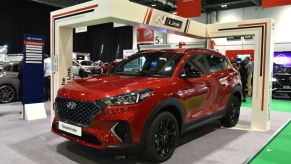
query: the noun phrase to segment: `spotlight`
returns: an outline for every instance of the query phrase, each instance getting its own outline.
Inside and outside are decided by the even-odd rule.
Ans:
[[[225,4],[222,4],[221,7],[223,8],[225,8],[229,5]]]

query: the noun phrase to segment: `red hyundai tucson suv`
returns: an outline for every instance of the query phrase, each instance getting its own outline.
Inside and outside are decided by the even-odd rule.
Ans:
[[[232,66],[227,58],[219,53],[214,51],[203,49],[179,49],[177,50],[151,50],[139,52],[125,59],[121,62],[106,75],[98,75],[83,79],[74,80],[59,90],[54,106],[55,116],[52,126],[52,132],[76,142],[98,149],[107,150],[125,153],[129,151],[140,152],[147,159],[153,162],[161,162],[165,161],[171,157],[175,149],[180,135],[189,130],[215,120],[220,120],[223,126],[228,127],[232,127],[236,125],[239,119],[241,100],[241,86],[240,75]]]

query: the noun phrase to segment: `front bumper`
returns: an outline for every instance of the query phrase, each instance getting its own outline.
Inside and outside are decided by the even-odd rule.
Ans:
[[[273,82],[272,92],[275,93],[290,93],[291,95],[291,85],[290,84],[288,85],[282,85],[276,82]]]
[[[52,132],[56,134],[78,143],[97,149],[109,151],[112,151],[112,153],[120,153],[122,152],[135,153],[139,152],[141,145],[142,145],[141,138],[143,123],[146,117],[139,116],[140,104],[136,104],[138,105],[133,105],[121,107],[108,107],[104,109],[93,118],[88,126],[81,126],[77,124],[71,122],[67,122],[64,120],[60,121],[77,126],[82,128],[82,136],[80,137],[63,131],[58,128],[58,125],[60,120],[57,116],[54,120],[52,126]]]

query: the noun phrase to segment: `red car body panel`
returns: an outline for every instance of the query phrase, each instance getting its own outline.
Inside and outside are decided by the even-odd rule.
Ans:
[[[113,75],[98,75],[88,78],[75,80],[60,89],[58,93],[58,97],[74,100],[91,102],[129,92],[147,88],[152,88],[153,94],[143,101],[137,104],[122,106],[109,106],[104,109],[92,119],[88,127],[82,128],[82,131],[92,134],[100,141],[100,145],[95,145],[77,137],[63,132],[52,127],[52,132],[85,145],[99,149],[105,149],[111,146],[118,146],[122,144],[112,133],[110,130],[115,123],[120,121],[124,121],[128,123],[133,144],[141,142],[145,126],[152,112],[162,102],[170,98],[176,99],[181,105],[184,111],[183,122],[183,127],[204,117],[210,116],[215,113],[224,110],[234,86],[241,85],[239,73],[231,67],[222,71],[203,75],[199,78],[195,78],[186,80],[179,77],[182,67],[190,54],[207,52],[221,57],[228,61],[226,57],[213,51],[205,50],[193,50],[187,51],[180,49],[178,50],[166,50],[172,52],[185,53],[171,77],[167,78],[141,77]],[[59,119],[57,116],[53,121],[54,125],[58,123]],[[149,54],[158,50],[147,51]]]

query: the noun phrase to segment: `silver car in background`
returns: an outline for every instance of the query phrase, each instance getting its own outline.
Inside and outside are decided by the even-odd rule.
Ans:
[[[18,78],[19,68],[19,62],[12,62],[10,63],[3,63],[1,67],[0,65],[0,103],[8,103],[18,98],[19,96],[19,83],[20,83]]]

